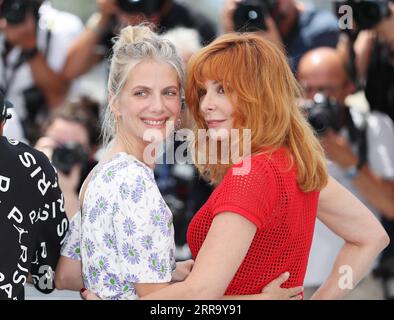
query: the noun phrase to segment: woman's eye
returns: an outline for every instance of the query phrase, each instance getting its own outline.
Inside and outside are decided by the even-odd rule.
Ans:
[[[206,94],[206,90],[205,89],[202,89],[198,90],[198,96],[201,97],[205,96]]]
[[[177,96],[177,91],[173,90],[169,90],[165,92],[165,95],[170,96]]]
[[[141,91],[137,91],[133,94],[136,96],[141,96],[139,97],[146,96],[146,92],[142,90]]]
[[[218,89],[218,93],[222,94],[226,94],[225,93],[223,86],[219,86]]]

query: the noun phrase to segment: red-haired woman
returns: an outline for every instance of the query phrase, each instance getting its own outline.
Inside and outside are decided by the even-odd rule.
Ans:
[[[381,250],[388,244],[388,236],[372,213],[344,188],[328,176],[323,150],[297,106],[300,91],[282,51],[275,45],[254,34],[227,34],[219,38],[194,56],[189,64],[186,97],[188,105],[196,121],[196,137],[199,129],[209,130],[205,140],[195,139],[195,162],[200,172],[217,186],[210,198],[194,217],[188,229],[188,242],[195,260],[193,270],[185,280],[143,297],[155,299],[217,299],[225,295],[249,295],[261,292],[262,288],[285,271],[290,271],[290,279],[283,285],[287,287],[302,286],[307,264],[316,216],[346,242],[339,254],[330,276],[312,298],[337,299],[346,294],[351,286],[341,286],[341,277],[347,276],[353,286],[359,282]],[[240,146],[241,156],[237,157],[231,153],[234,145]],[[250,133],[249,138],[250,145],[245,144],[245,133]],[[239,131],[239,136],[230,134],[235,129]],[[215,143],[219,148],[209,148]]]

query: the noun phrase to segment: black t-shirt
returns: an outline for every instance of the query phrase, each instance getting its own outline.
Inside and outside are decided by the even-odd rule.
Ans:
[[[390,62],[390,54],[387,46],[376,41],[368,69],[367,80],[365,91],[366,97],[372,110],[378,110],[389,115],[394,122],[394,67]]]
[[[60,248],[68,228],[68,220],[65,214],[63,196],[58,185],[57,174],[47,158],[44,154],[24,144],[14,140],[8,140],[4,137],[0,137],[0,299],[24,299],[24,287],[28,274],[31,273],[35,288],[44,293],[50,293],[54,288],[54,272],[60,253]]]

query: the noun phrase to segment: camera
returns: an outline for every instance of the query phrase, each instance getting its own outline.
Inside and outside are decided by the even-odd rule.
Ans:
[[[123,11],[127,13],[141,13],[148,17],[159,10],[162,6],[164,4],[165,0],[117,0],[117,4],[119,8]]]
[[[335,100],[328,97],[321,93],[317,93],[312,100],[306,101],[302,107],[306,112],[307,118],[309,122],[312,126],[318,135],[324,135],[328,129],[333,129],[337,132],[340,128],[341,120],[341,107]]]
[[[56,169],[62,172],[67,175],[69,174],[73,166],[80,163],[82,167],[86,165],[88,160],[88,155],[83,146],[75,142],[68,142],[55,148],[52,157],[52,163]]]
[[[236,31],[249,32],[263,31],[268,29],[265,23],[265,16],[271,15],[276,5],[276,0],[245,0],[245,1],[238,3],[237,7],[234,12],[233,18],[234,28]]]
[[[24,22],[26,18],[26,16],[29,12],[33,13],[34,18],[38,21],[39,15],[39,9],[42,3],[42,0],[3,0],[0,6],[0,16],[5,19],[6,19],[8,23],[12,25],[16,25],[20,24]]]
[[[382,20],[390,15],[389,2],[388,0],[346,0],[344,1],[334,1],[334,8],[337,15],[339,15],[339,8],[343,5],[347,5],[351,7],[353,12],[353,17],[359,31],[372,28]]]

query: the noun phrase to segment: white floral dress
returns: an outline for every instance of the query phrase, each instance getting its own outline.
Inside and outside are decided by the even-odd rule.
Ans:
[[[175,254],[174,232],[171,213],[164,201],[155,182],[153,172],[150,168],[129,154],[121,152],[117,154],[109,161],[96,170],[89,183],[85,193],[82,214],[76,214],[70,223],[70,229],[62,249],[62,255],[74,259],[82,259],[82,268],[84,285],[103,299],[138,299],[133,283],[162,283],[171,281],[171,274],[175,267]]]

